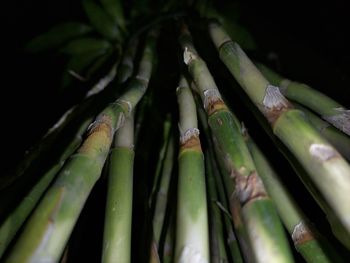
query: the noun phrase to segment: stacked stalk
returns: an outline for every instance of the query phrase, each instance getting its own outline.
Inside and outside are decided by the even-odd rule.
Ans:
[[[181,33],[180,42],[184,51],[184,60],[197,87],[207,113],[209,126],[212,132],[218,152],[218,157],[225,163],[226,169],[232,178],[231,182],[233,191],[229,192],[230,200],[230,207],[235,227],[238,232],[246,232],[248,237],[242,245],[252,250],[250,251],[243,249],[245,256],[248,261],[262,262],[293,262],[293,260],[283,228],[273,204],[266,192],[262,182],[256,170],[252,159],[241,132],[240,124],[235,117],[229,110],[221,98],[219,91],[204,61],[200,58],[193,45],[190,34],[185,27]]]
[[[173,166],[174,157],[175,149],[174,140],[173,136],[170,131],[171,127],[171,121],[169,117],[165,121],[163,127],[163,144],[160,151],[155,174],[152,191],[149,201],[152,215],[152,243],[150,257],[151,255],[150,262],[161,262],[159,253],[160,251],[160,242],[161,236],[164,231],[165,225],[165,218],[168,202],[168,193]]]
[[[71,141],[67,146],[62,154],[58,159],[58,162],[50,168],[45,173],[35,185],[23,199],[19,205],[10,213],[0,227],[0,258],[21,225],[38,202],[40,198],[61,168],[66,160],[80,145],[83,139],[82,136],[88,127],[92,120],[92,116],[87,118],[84,118],[84,121]],[[74,119],[83,112],[87,105],[97,101],[95,98],[86,99],[89,97],[100,93],[115,77],[119,61],[117,61],[106,75],[97,82],[95,86],[90,90],[94,92],[86,96],[87,97],[80,106],[74,106],[64,114],[62,116],[59,120],[47,133],[45,138],[55,136],[69,124]],[[128,68],[132,68],[135,52],[128,51],[123,57],[123,61],[128,61]],[[132,71],[128,70],[123,70],[117,74],[124,80],[128,80]],[[41,153],[40,147],[38,151],[33,151],[28,158],[28,162],[39,157]],[[127,50],[132,49],[137,49],[132,44]],[[46,144],[44,138],[41,144]],[[51,137],[50,141],[54,141]]]
[[[279,87],[282,94],[289,99],[297,102],[309,108],[320,115],[325,120],[333,125],[337,128],[345,133],[350,136],[350,111],[340,104],[334,100],[322,93],[316,90],[305,84],[293,81],[282,77],[267,67],[261,64],[256,65],[265,77],[271,84]]]
[[[207,207],[207,203],[205,181],[204,159],[199,138],[199,131],[197,125],[197,116],[195,103],[190,89],[186,80],[182,76],[177,91],[180,118],[179,122],[180,138],[180,147],[178,159],[179,167],[177,210],[176,231],[175,262],[202,262],[200,263],[209,262],[209,241]]]
[[[302,255],[306,262],[315,263],[341,262],[339,255],[336,255],[330,244],[323,238],[320,235],[309,222],[309,221],[290,196],[275,172],[263,154],[250,137],[246,133],[246,138],[248,146],[259,173],[269,194],[273,200],[283,223],[290,235],[297,251]]]
[[[113,138],[114,132],[123,126],[125,118],[129,116],[131,112],[146,91],[151,74],[155,45],[155,34],[149,34],[140,64],[138,73],[135,78],[131,81],[126,92],[118,99],[105,108],[98,116],[90,128],[87,137],[77,152],[66,162],[54,183],[47,192],[30,218],[9,256],[6,262],[41,262],[45,261],[54,262],[58,260],[61,255],[86,200],[92,188],[101,175],[101,171],[108,154]]]
[[[273,86],[267,81],[242,50],[237,43],[233,42],[223,29],[217,23],[211,22],[209,28],[211,36],[220,54],[221,59],[253,102],[265,116],[270,123],[274,133],[287,147],[295,156],[307,172],[312,180],[334,211],[334,212],[347,230],[348,236],[350,232],[350,197],[348,193],[350,192],[350,168],[348,164],[329,142],[323,138],[319,133],[304,117],[303,113],[299,110],[294,109],[290,102],[282,95],[277,87]]]
[[[114,144],[115,148],[111,150],[109,164],[107,198],[105,218],[104,234],[103,243],[102,262],[121,262],[126,263],[130,262],[131,256],[131,233],[132,211],[133,181],[134,147],[134,121],[133,114],[126,119],[124,126],[116,132]]]

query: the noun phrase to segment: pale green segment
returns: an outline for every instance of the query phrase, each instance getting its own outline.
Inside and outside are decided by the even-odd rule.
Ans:
[[[221,46],[219,52],[221,60],[223,61],[229,70],[251,99],[256,105],[263,105],[263,101],[265,96],[265,92],[267,87],[269,83],[260,72],[247,56],[237,43],[231,42],[227,42]]]
[[[209,262],[209,241],[207,207],[203,154],[197,151],[187,150],[179,154],[179,167],[178,190],[177,210],[176,237],[175,262],[179,262],[180,259],[186,259],[182,262],[195,262],[194,258],[199,257],[204,261],[197,261],[200,262]]]
[[[190,129],[195,128],[197,128],[197,115],[195,102],[190,89],[188,85],[187,81],[179,83],[183,86],[179,86],[177,90],[178,104],[180,109],[179,112],[180,116],[179,118],[179,122],[180,136],[184,135],[184,133]]]
[[[42,200],[27,224],[21,236],[12,251],[6,262],[12,262],[16,263],[27,262],[56,262],[62,253],[66,243],[77,219],[92,187],[98,178],[102,168],[102,163],[82,154],[74,154],[70,159],[58,176],[58,178]]]
[[[274,126],[274,132],[285,144],[297,158],[309,174],[311,178],[320,190],[325,198],[341,221],[346,228],[348,233],[350,233],[350,169],[348,164],[340,156],[329,143],[318,134],[317,130],[306,121],[302,112],[298,110],[291,110],[282,114],[278,119]],[[311,147],[316,147],[316,149],[326,149],[322,151],[317,155],[310,153]]]
[[[268,199],[262,199],[260,200],[256,200],[245,205],[242,210],[242,215],[246,228],[249,229],[248,234],[254,252],[255,262],[266,263],[264,262],[274,263],[293,262],[290,250],[287,242],[280,242],[282,241],[280,237],[284,237],[284,231],[282,225],[279,220],[273,203]]]
[[[116,262],[126,263],[130,262],[131,256],[131,233],[132,211],[133,176],[133,167],[134,153],[132,149],[120,147],[112,150],[110,158],[108,185],[107,200],[105,220],[104,237],[102,262]]]

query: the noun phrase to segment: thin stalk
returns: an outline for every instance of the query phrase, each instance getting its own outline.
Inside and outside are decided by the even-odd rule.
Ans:
[[[228,262],[227,254],[225,248],[224,234],[223,229],[223,225],[221,215],[221,211],[217,204],[218,200],[218,195],[216,187],[216,182],[214,176],[219,176],[214,172],[212,163],[213,161],[213,157],[208,150],[205,156],[206,162],[207,185],[209,201],[209,219],[210,225],[209,223],[210,235],[210,251],[211,261],[209,262],[216,263],[221,263]]]
[[[349,162],[350,160],[350,137],[340,131],[334,127],[332,126],[327,122],[323,120],[313,113],[304,107],[296,103],[293,105],[298,109],[299,109],[305,114],[307,118],[311,123],[320,133],[322,135],[345,157]]]
[[[179,165],[178,191],[177,208],[176,233],[175,258],[175,262],[209,262],[209,241],[207,207],[207,203],[205,182],[204,159],[199,138],[199,131],[197,125],[197,116],[195,103],[190,89],[186,80],[182,76],[177,92],[180,118],[179,122],[180,138],[180,147],[178,159]]]
[[[289,194],[263,154],[260,150],[248,135],[246,135],[248,146],[260,175],[268,192],[273,200],[284,225],[290,234],[295,246],[296,250],[302,255],[306,262],[313,263],[320,262],[318,263],[335,262],[342,262],[340,256],[336,254],[331,245],[323,238],[320,235],[312,226],[309,221],[296,204]]]
[[[165,156],[162,170],[160,178],[159,188],[157,192],[157,197],[155,201],[155,206],[152,223],[153,225],[153,237],[156,244],[159,249],[159,243],[162,231],[164,224],[164,220],[167,206],[168,202],[168,191],[169,189],[171,176],[173,168],[173,163],[175,151],[174,139],[171,135]]]
[[[121,262],[126,263],[130,262],[131,256],[131,233],[132,211],[133,181],[134,149],[134,119],[132,114],[125,122],[124,126],[116,132],[114,144],[115,148],[111,150],[109,164],[107,198],[104,231],[103,243],[102,262]]]
[[[347,230],[347,234],[350,234],[350,189],[350,166],[328,141],[325,140],[319,133],[305,118],[302,112],[293,108],[291,104],[280,92],[278,88],[269,84],[269,83],[249,59],[237,43],[233,42],[222,28],[216,23],[211,23],[209,28],[211,36],[220,54],[220,57],[235,78],[253,102],[265,116],[271,124],[274,133],[287,147],[296,157],[306,170],[317,187]]]
[[[257,67],[271,84],[278,86],[280,89],[281,93],[289,99],[297,102],[311,109],[315,112],[319,114],[325,120],[333,125],[337,128],[345,133],[350,136],[350,110],[346,108],[342,105],[326,95],[316,90],[305,84],[289,80],[281,76],[267,67],[263,65],[258,63]]]
[[[225,164],[226,168],[232,179],[231,184],[233,184],[234,191],[230,193],[230,206],[233,219],[236,229],[244,228],[248,234],[249,242],[255,262],[293,262],[292,257],[282,225],[271,200],[268,196],[261,180],[256,170],[252,159],[241,132],[241,128],[239,123],[235,116],[229,110],[221,98],[220,93],[204,61],[200,58],[193,45],[191,36],[187,29],[183,28],[180,40],[184,52],[184,60],[195,83],[204,105],[207,115],[209,126],[214,137],[216,146],[220,153],[218,157],[222,159]]]
[[[168,149],[170,138],[171,121],[169,116],[168,116],[163,125],[163,143],[160,150],[154,178],[153,180],[153,184],[149,202],[151,207],[153,206],[156,201],[156,197],[159,186],[159,181],[162,175],[162,172],[164,164],[164,160]]]
[[[154,34],[150,34],[147,39],[146,44],[137,75],[130,83],[125,93],[113,103],[106,107],[98,116],[95,121],[91,126],[88,134],[82,145],[78,150],[65,164],[53,184],[43,198],[26,225],[22,234],[17,241],[6,262],[40,262],[45,261],[54,262],[58,260],[62,252],[88,196],[94,185],[101,175],[102,168],[107,157],[113,138],[114,132],[123,126],[125,118],[129,116],[133,109],[139,101],[146,91],[151,74],[155,45],[155,38]]]
[[[175,237],[175,217],[174,212],[176,211],[171,210],[170,213],[169,223],[166,228],[165,240],[164,241],[163,247],[162,262],[165,263],[169,263],[173,262]]]

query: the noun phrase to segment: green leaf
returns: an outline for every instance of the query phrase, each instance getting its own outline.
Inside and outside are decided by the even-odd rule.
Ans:
[[[76,55],[90,52],[99,51],[105,52],[107,50],[111,47],[111,45],[108,41],[101,39],[94,38],[90,38],[86,37],[87,38],[81,38],[73,40],[70,42],[64,47],[60,50],[64,53],[72,55]]]
[[[31,52],[37,52],[55,48],[63,44],[69,40],[74,38],[88,33],[92,31],[92,28],[89,26],[81,23],[75,22],[67,22],[58,25],[52,28],[44,34],[38,36],[33,39],[26,45],[26,49]]]
[[[122,2],[121,0],[101,0],[101,3],[105,10],[111,17],[114,22],[115,23],[119,25],[119,27],[126,31],[124,14]]]
[[[87,80],[85,76],[84,75],[84,70],[87,68],[95,61],[105,54],[106,50],[96,50],[92,52],[82,53],[81,53],[70,58],[70,59],[67,63],[62,77],[62,81],[61,88],[64,89],[71,85],[71,84],[74,79],[78,79],[81,81],[85,81]]]
[[[99,33],[109,39],[117,39],[121,40],[121,36],[117,24],[113,22],[113,21],[107,13],[103,10],[101,6],[96,3],[92,0],[83,0],[82,3],[87,16],[91,23]]]

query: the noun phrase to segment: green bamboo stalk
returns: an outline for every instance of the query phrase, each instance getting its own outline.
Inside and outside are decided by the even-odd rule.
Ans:
[[[211,162],[213,171],[215,171],[215,176],[214,176],[216,188],[221,206],[221,210],[222,209],[226,210],[222,214],[226,232],[227,236],[227,244],[229,251],[231,257],[235,263],[243,263],[243,260],[240,247],[236,238],[235,232],[233,231],[232,218],[226,211],[229,211],[229,207],[228,203],[229,197],[227,193],[232,193],[234,190],[233,185],[231,181],[230,174],[226,172],[225,166],[221,159],[215,158],[215,147],[212,141],[211,136],[211,132],[209,128],[207,118],[204,109],[197,104],[197,110],[201,124],[205,134],[206,140],[211,158]],[[242,231],[238,231],[240,242],[243,250],[245,249],[249,254],[248,247],[244,247],[244,243],[247,238],[247,234],[242,228]],[[217,161],[221,161],[219,167],[218,166]],[[223,181],[224,178],[225,184]]]
[[[349,162],[350,160],[350,137],[340,131],[334,127],[332,126],[327,122],[323,120],[313,113],[304,107],[294,102],[294,106],[298,109],[299,109],[305,114],[307,118],[316,129],[341,153],[343,157],[345,157]]]
[[[110,156],[108,180],[107,200],[106,207],[104,232],[103,243],[102,262],[119,262],[128,263],[131,259],[131,233],[132,211],[133,179],[134,149],[134,119],[132,115],[126,119],[124,126],[119,129],[115,136],[114,149],[112,149]]]
[[[334,147],[323,138],[316,129],[311,126],[306,120],[302,112],[293,108],[289,101],[281,94],[278,88],[269,84],[269,83],[249,59],[237,43],[233,42],[224,31],[217,23],[210,23],[210,34],[220,54],[220,57],[235,78],[253,102],[265,116],[271,124],[274,133],[287,147],[296,157],[306,170],[317,187],[347,230],[348,236],[350,232],[350,197],[348,193],[350,192],[350,166],[334,148]]]
[[[209,241],[206,194],[205,185],[205,181],[204,160],[199,138],[199,131],[197,127],[197,119],[195,103],[186,80],[182,76],[177,91],[180,118],[179,119],[180,140],[179,161],[178,196],[177,205],[176,235],[175,256],[175,262],[209,262]]]
[[[213,169],[213,157],[207,149],[205,157],[206,163],[207,185],[207,189],[209,200],[209,216],[210,244],[210,254],[211,258],[210,262],[215,263],[223,263],[228,262],[227,253],[226,253],[224,237],[223,226],[221,215],[221,211],[217,204],[218,200],[218,195],[216,187],[216,182],[214,176],[218,176]]]
[[[57,163],[48,170],[35,185],[23,199],[19,205],[10,213],[2,223],[0,227],[0,258],[1,258],[5,250],[25,220],[38,202],[40,198],[61,168],[64,164],[67,158],[78,148],[82,141],[82,136],[85,131],[92,120],[91,118],[85,121],[81,126],[77,133],[59,159]]]
[[[289,99],[297,102],[311,109],[315,112],[319,114],[325,120],[333,125],[337,128],[345,133],[350,136],[350,110],[345,107],[326,95],[316,90],[305,84],[289,80],[281,76],[267,67],[259,63],[255,64],[261,72],[271,84],[279,87],[282,94]]]
[[[170,213],[169,223],[166,228],[165,240],[163,245],[162,262],[165,263],[169,263],[173,262],[175,237],[175,217],[174,212],[176,211],[171,210]]]
[[[155,206],[152,223],[153,225],[153,237],[156,244],[159,249],[159,243],[163,227],[164,227],[164,220],[167,206],[168,202],[168,191],[169,189],[171,176],[173,168],[173,163],[175,151],[174,139],[172,135],[169,139],[169,141],[165,156],[162,170],[160,178],[159,188],[157,192],[157,197],[155,201]]]
[[[170,136],[171,124],[170,116],[168,116],[163,125],[163,143],[159,152],[158,160],[156,168],[155,175],[153,180],[153,184],[149,201],[150,208],[154,205],[156,201],[156,197],[159,186],[159,181],[161,177],[163,166],[164,168],[164,161],[169,145]]]
[[[230,207],[236,229],[245,228],[249,238],[248,242],[253,252],[251,252],[255,262],[293,262],[292,257],[282,225],[272,202],[268,196],[261,180],[256,170],[252,159],[241,132],[241,128],[239,122],[229,110],[223,101],[215,83],[204,61],[200,58],[193,45],[190,34],[187,29],[183,29],[180,42],[184,51],[184,61],[188,66],[189,71],[197,87],[207,113],[209,126],[214,137],[216,146],[220,150],[219,158],[223,159],[228,173],[230,173],[232,180],[231,184],[234,184],[234,191],[230,193]],[[245,255],[248,259],[251,255]]]
[[[332,247],[325,239],[321,237],[317,230],[313,228],[309,221],[296,204],[287,191],[266,158],[250,137],[246,133],[246,138],[248,146],[260,175],[268,192],[273,200],[280,216],[294,243],[296,250],[302,255],[306,262],[313,263],[320,262],[318,263],[335,262],[342,262],[340,256],[336,254],[336,253]]]
[[[125,117],[128,117],[133,109],[146,91],[151,74],[155,45],[155,34],[150,34],[147,39],[145,49],[139,66],[139,70],[137,75],[129,85],[125,93],[113,103],[106,107],[99,115],[91,126],[89,133],[82,145],[78,150],[66,163],[53,184],[43,198],[26,225],[22,233],[8,257],[6,262],[39,262],[46,261],[53,262],[57,261],[61,254],[70,235],[87,198],[92,188],[99,177],[113,139],[114,132],[123,126]]]

